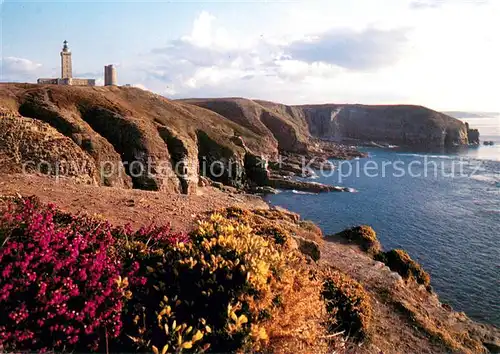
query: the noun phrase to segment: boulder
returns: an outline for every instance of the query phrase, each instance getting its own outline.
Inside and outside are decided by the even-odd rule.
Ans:
[[[319,260],[321,256],[320,247],[318,243],[314,241],[306,239],[302,237],[298,236],[293,236],[293,239],[297,242],[298,248],[301,252],[302,253],[310,257],[315,261]]]

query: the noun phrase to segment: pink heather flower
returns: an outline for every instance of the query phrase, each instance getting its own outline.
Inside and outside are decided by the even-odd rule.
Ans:
[[[26,199],[13,206],[9,206],[6,213],[0,219],[0,229],[2,233],[10,236],[0,250],[0,347],[6,349],[13,348],[17,351],[31,350],[70,350],[71,346],[78,345],[79,350],[98,349],[100,344],[98,340],[104,328],[115,329],[123,307],[124,298],[115,281],[122,272],[120,265],[108,251],[115,243],[109,223],[102,225],[98,222],[82,218],[73,218],[69,224],[59,224],[54,221],[55,211],[54,206],[41,206],[30,199]],[[42,335],[46,330],[52,331],[53,336]]]
[[[116,280],[119,276],[128,278],[131,288],[146,285],[147,279],[139,274],[143,271],[137,259],[118,256],[115,251],[118,242],[126,240],[143,242],[146,246],[159,248],[181,242],[190,242],[187,234],[172,232],[169,226],[159,227],[152,225],[133,231],[130,225],[114,229],[110,224],[88,218],[62,214],[52,205],[43,205],[33,198],[16,201],[8,205],[4,214],[0,219],[0,234],[9,236],[0,251],[0,348],[18,351],[72,351],[103,350],[102,333],[106,330],[110,338],[119,337],[123,327],[121,318],[125,300],[123,289],[118,288]]]

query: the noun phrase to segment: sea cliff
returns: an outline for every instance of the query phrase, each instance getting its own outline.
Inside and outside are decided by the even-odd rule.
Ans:
[[[266,205],[261,198],[245,193],[259,187],[299,188],[301,184],[282,175],[303,173],[298,162],[300,157],[348,159],[362,155],[354,149],[332,140],[375,141],[389,144],[467,144],[462,123],[425,108],[408,106],[359,108],[328,106],[292,106],[242,99],[219,99],[172,101],[137,88],[63,87],[46,85],[0,84],[0,265],[0,350],[15,351],[40,350],[71,351],[172,352],[206,351],[383,353],[414,352],[494,352],[500,348],[500,334],[497,328],[476,323],[442,302],[432,290],[432,278],[402,250],[383,251],[374,230],[364,226],[325,237],[320,228],[296,214]],[[302,187],[316,191],[342,191],[335,187],[315,184]],[[206,170],[206,164],[219,162],[220,171]],[[151,165],[147,172],[136,171],[140,163]],[[285,166],[278,163],[280,153],[289,159]]]

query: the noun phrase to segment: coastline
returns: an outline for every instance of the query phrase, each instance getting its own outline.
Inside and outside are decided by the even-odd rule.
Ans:
[[[500,348],[500,330],[493,326],[472,321],[466,314],[455,312],[449,305],[441,303],[437,294],[410,280],[406,280],[379,261],[375,260],[356,245],[331,236],[327,237],[314,225],[301,220],[300,215],[278,208],[272,207],[258,196],[225,192],[213,187],[202,187],[198,195],[184,196],[164,193],[101,187],[75,184],[73,180],[56,180],[47,176],[29,175],[1,175],[0,196],[35,195],[43,202],[56,203],[62,210],[74,213],[85,213],[109,220],[117,225],[131,223],[134,228],[149,223],[163,224],[168,219],[175,231],[190,231],[196,224],[197,220],[205,218],[213,211],[231,207],[253,210],[273,211],[277,215],[268,221],[292,231],[306,241],[306,249],[318,248],[321,254],[317,265],[321,267],[335,267],[359,282],[371,296],[374,308],[373,325],[370,339],[365,345],[364,351],[389,353],[401,351],[435,352],[444,350],[477,351],[464,348],[464,343],[457,339],[464,335],[480,342],[493,353]]]
[[[352,189],[309,181],[314,169],[336,172],[329,159],[352,161],[367,156],[351,145],[327,140],[343,132],[335,130],[345,123],[347,131],[360,124],[359,136],[374,136],[372,146],[386,146],[376,141],[390,135],[393,139],[391,147],[405,142],[444,146],[465,145],[467,141],[466,125],[438,112],[423,107],[399,105],[395,106],[287,106],[270,102],[235,99],[196,102],[174,101],[138,89],[63,87],[0,84],[3,105],[0,117],[2,126],[0,158],[4,165],[0,175],[0,207],[11,198],[35,196],[43,203],[54,203],[64,212],[89,215],[99,220],[138,228],[153,223],[161,226],[169,223],[176,232],[193,232],[214,213],[237,215],[224,231],[231,235],[232,230],[246,230],[244,236],[233,241],[253,243],[256,239],[262,240],[255,259],[277,247],[289,247],[284,254],[294,254],[311,273],[301,279],[310,286],[309,298],[301,297],[302,304],[314,298],[318,314],[290,308],[282,315],[290,316],[286,331],[292,339],[289,343],[306,343],[304,350],[316,347],[302,340],[294,327],[293,317],[300,311],[306,327],[315,328],[320,342],[338,335],[346,345],[354,341],[350,332],[342,332],[336,327],[327,335],[319,316],[328,300],[320,300],[324,284],[340,274],[341,302],[333,306],[333,312],[350,303],[349,290],[353,288],[365,306],[359,312],[371,325],[363,329],[368,338],[356,346],[355,353],[440,352],[461,352],[470,353],[494,351],[500,348],[499,328],[477,323],[440,301],[427,282],[419,283],[402,267],[394,267],[380,249],[375,254],[359,248],[357,244],[324,235],[318,226],[293,212],[270,206],[258,194],[273,192],[275,188],[284,188],[301,193],[321,193],[321,198],[332,192],[348,192]],[[398,129],[385,132],[380,128],[392,120],[403,122],[409,116],[416,117],[424,115],[427,132],[420,131],[417,125],[395,125]],[[405,253],[400,253],[400,263],[416,271],[421,268]],[[330,124],[333,110],[339,114],[339,126]],[[376,132],[368,123],[373,119],[379,120]],[[223,241],[229,235],[213,232]],[[236,317],[238,324],[244,324],[246,317]],[[302,288],[289,281],[288,289]],[[346,193],[333,193],[340,198]],[[338,290],[330,289],[330,297]],[[378,242],[374,232],[372,242]],[[267,335],[256,333],[264,339]]]

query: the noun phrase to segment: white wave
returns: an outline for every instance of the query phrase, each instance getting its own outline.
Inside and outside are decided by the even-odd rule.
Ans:
[[[349,188],[351,187],[347,188],[347,191],[350,193],[356,193],[359,191],[353,188]]]
[[[471,175],[470,178],[478,181],[485,182],[491,184],[495,184],[498,182],[500,182],[500,178],[494,176],[482,175]]]
[[[500,214],[500,209],[484,209],[484,212],[487,213],[496,214]]]
[[[302,195],[315,195],[316,193],[302,191],[292,190],[292,193]]]
[[[405,156],[418,157],[423,158],[427,157],[427,158],[446,159],[452,159],[457,158],[457,156],[445,155],[438,155],[420,154],[411,154],[405,153],[407,154],[400,154],[398,155]]]

